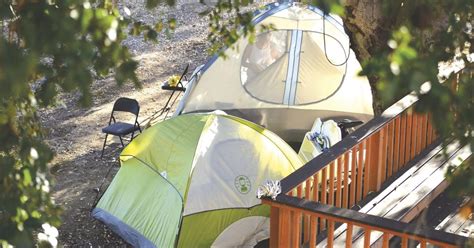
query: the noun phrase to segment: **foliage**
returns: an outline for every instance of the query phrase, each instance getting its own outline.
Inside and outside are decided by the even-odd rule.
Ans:
[[[217,52],[222,48],[222,44],[229,46],[235,43],[241,35],[245,36],[250,35],[249,39],[255,40],[254,39],[255,30],[253,25],[251,25],[252,16],[251,12],[246,12],[242,13],[239,9],[243,6],[247,6],[250,2],[246,1],[242,2],[237,1],[233,3],[229,1],[219,1],[208,15],[210,19],[209,27],[210,29],[210,38],[211,44],[210,53]],[[225,18],[224,15],[235,17],[233,18]],[[222,49],[219,55],[224,56]],[[202,13],[207,15],[207,12]]]
[[[255,30],[255,26],[253,25],[252,20],[254,17],[254,12],[252,12],[256,6],[252,0],[236,1],[224,1],[220,0],[207,11],[203,11],[202,15],[208,15],[209,19],[209,27],[210,31],[209,36],[209,41],[211,42],[211,46],[209,50],[210,53],[216,53],[220,56],[225,57],[224,51],[223,47],[230,47],[234,49],[239,49],[234,45],[241,36],[247,37],[250,43],[255,42],[256,32],[265,32],[273,29],[273,25],[261,25],[261,30]],[[265,6],[261,6],[257,11],[265,9]]]
[[[80,91],[82,105],[91,101],[90,85],[95,78],[114,73],[117,83],[122,84],[128,81],[140,85],[135,73],[137,63],[122,42],[128,34],[141,35],[148,40],[156,40],[158,33],[171,30],[177,25],[175,20],[166,20],[150,25],[135,20],[123,9],[124,15],[108,0],[99,1],[67,0],[62,1],[48,0],[27,1],[0,0],[0,88],[0,184],[0,244],[22,246],[33,246],[33,231],[42,227],[43,231],[38,237],[54,246],[57,234],[53,226],[59,226],[59,209],[52,203],[49,187],[48,164],[54,155],[45,144],[36,111],[38,107],[51,105],[59,91]],[[380,1],[387,18],[395,18],[380,35],[391,37],[387,45],[373,52],[369,58],[363,61],[364,72],[374,81],[384,100],[389,103],[410,91],[416,91],[422,100],[416,110],[431,112],[434,123],[443,137],[454,137],[474,148],[473,113],[472,46],[473,6],[472,0],[456,0]],[[255,29],[251,23],[252,14],[241,11],[252,4],[251,0],[220,1],[208,11],[210,22],[212,50],[216,51],[223,46],[230,46],[242,35],[248,35],[251,42],[255,37]],[[455,178],[459,178],[459,192],[473,195],[474,189],[472,166],[466,166],[465,173],[449,174]],[[336,0],[313,0],[312,4],[341,15],[345,14],[347,6]],[[460,71],[440,76],[438,72],[441,61],[445,66],[463,64]],[[163,3],[174,5],[174,0],[146,0],[146,7],[154,7]],[[454,78],[458,79],[457,91],[453,90],[450,83]],[[433,29],[434,24],[441,23],[441,29]],[[352,47],[362,45],[354,41]],[[439,85],[439,80],[448,82]]]
[[[162,21],[154,25],[148,25],[121,15],[109,0],[99,1],[66,0],[62,1],[48,0],[26,1],[0,0],[0,89],[0,159],[0,245],[5,247],[9,244],[21,247],[32,247],[35,239],[32,231],[40,231],[37,238],[43,246],[56,245],[57,230],[54,228],[60,224],[59,216],[60,210],[51,199],[48,164],[53,159],[53,153],[44,142],[42,129],[36,112],[39,106],[48,106],[52,104],[59,91],[77,91],[81,94],[80,102],[85,105],[89,104],[92,96],[90,86],[95,78],[113,73],[119,85],[131,80],[138,87],[140,84],[135,74],[138,63],[132,59],[128,49],[121,44],[129,31],[133,35],[143,35],[145,39],[156,40],[158,32],[169,31],[176,25],[175,20]],[[160,4],[160,0],[148,0],[146,6],[153,7]],[[174,5],[172,0],[166,2]]]
[[[473,17],[474,5],[472,1],[457,0],[448,2],[431,0],[433,1],[422,1],[409,7],[416,11],[411,13],[412,18],[407,18],[393,27],[391,38],[388,42],[387,49],[374,55],[370,61],[365,61],[364,68],[366,74],[376,75],[378,79],[377,88],[385,102],[389,104],[409,92],[414,91],[419,96],[420,101],[416,106],[416,111],[431,113],[431,120],[440,136],[447,142],[453,138],[457,140],[463,145],[469,145],[474,152],[474,94],[474,83],[473,76],[474,68],[473,29],[474,21]],[[455,172],[453,167],[446,174],[452,183],[453,195],[467,195],[474,196],[474,160],[472,159],[464,164]],[[439,31],[434,30],[433,25],[443,25]],[[421,8],[426,13],[422,15],[417,10]],[[427,31],[432,37],[426,37]],[[474,201],[469,205],[474,206]]]

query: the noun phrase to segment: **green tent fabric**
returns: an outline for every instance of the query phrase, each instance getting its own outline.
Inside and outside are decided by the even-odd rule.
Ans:
[[[132,245],[142,247],[195,247],[250,246],[263,239],[268,238],[269,230],[268,216],[269,209],[261,205],[255,194],[258,186],[268,179],[277,180],[286,176],[303,164],[295,152],[275,134],[253,123],[233,116],[212,113],[182,115],[159,123],[149,128],[131,142],[123,151],[120,157],[121,168],[93,211],[93,216],[105,223]]]

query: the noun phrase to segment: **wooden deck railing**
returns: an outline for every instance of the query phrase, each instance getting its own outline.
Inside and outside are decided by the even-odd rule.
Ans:
[[[318,241],[316,235],[318,228],[317,221],[322,221],[327,222],[327,247],[338,247],[340,246],[351,247],[352,235],[354,228],[362,228],[364,232],[364,247],[370,247],[371,239],[370,241],[371,233],[376,232],[382,232],[382,237],[381,246],[385,248],[389,248],[389,240],[394,237],[398,237],[402,240],[400,246],[404,248],[408,247],[409,240],[419,242],[421,248],[425,248],[429,244],[441,247],[463,247],[467,244],[468,238],[428,228],[421,228],[418,226],[367,214],[362,213],[352,210],[335,207],[286,195],[280,195],[277,201],[273,201],[269,198],[263,199],[263,203],[271,206],[271,221],[277,221],[282,223],[280,233],[280,237],[275,239],[274,234],[271,234],[270,247],[298,247],[302,246],[301,234],[297,228],[301,225],[300,218],[304,215],[309,216],[309,232],[312,234],[306,244],[310,247],[315,247]],[[333,244],[334,228],[339,224],[343,224],[347,225],[345,244]]]
[[[429,115],[416,113],[412,110],[418,99],[415,95],[409,94],[386,110],[382,115],[371,120],[325,152],[312,160],[281,181],[282,193],[288,196],[333,206],[339,209],[349,209],[361,201],[366,199],[370,192],[379,191],[386,180],[399,171],[410,161],[427,147],[435,142],[437,135],[429,120]],[[293,210],[286,208],[279,209],[272,201],[271,216],[271,246],[275,247],[283,240],[292,240],[291,247],[299,247],[303,242],[313,244],[317,233],[334,228],[335,217],[322,216],[307,211]],[[395,231],[386,233],[396,236],[400,234]],[[263,203],[270,204],[269,200]],[[288,220],[294,224],[289,225]]]
[[[388,109],[380,116],[369,121],[347,137],[324,153],[310,161],[301,168],[282,180],[282,192],[312,200],[339,207],[349,208],[366,197],[369,192],[380,190],[382,183],[392,175],[401,169],[425,148],[435,141],[436,134],[430,122],[428,114],[418,114],[413,111],[413,106],[419,100],[413,95],[408,95]],[[326,192],[335,192],[332,195]],[[317,184],[320,187],[312,187]]]

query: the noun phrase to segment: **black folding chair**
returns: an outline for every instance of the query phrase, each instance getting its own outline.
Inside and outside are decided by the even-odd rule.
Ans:
[[[108,126],[102,129],[102,132],[106,134],[104,142],[102,151],[101,158],[103,157],[104,151],[106,144],[107,139],[109,134],[113,135],[118,136],[123,147],[125,147],[121,136],[125,136],[131,133],[131,137],[130,141],[133,140],[135,132],[138,130],[141,134],[141,129],[138,122],[139,106],[138,102],[134,99],[122,97],[117,100],[114,104],[112,112],[110,118]],[[135,115],[135,120],[134,124],[122,122],[117,122],[113,112],[126,112],[131,113]]]

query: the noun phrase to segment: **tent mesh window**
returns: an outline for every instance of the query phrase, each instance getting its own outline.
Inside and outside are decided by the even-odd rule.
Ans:
[[[288,66],[288,54],[290,37],[289,36],[290,31],[273,31],[259,34],[253,44],[248,44],[243,53],[241,63],[241,81],[244,88],[249,94],[258,99],[267,102],[282,104],[285,87],[285,83]]]
[[[298,68],[298,76],[297,80],[294,105],[299,105],[315,103],[326,99],[334,94],[339,88],[343,82],[346,71],[347,65],[344,61],[347,55],[346,48],[341,42],[333,36],[317,32],[303,32],[302,46]]]
[[[292,30],[278,30],[258,34],[255,43],[249,43],[242,54],[241,63],[241,81],[244,88],[249,95],[261,101],[270,103],[292,105],[302,105],[316,103],[332,96],[339,88],[344,80],[347,66],[346,62],[348,54],[345,46],[338,37],[320,32]]]

